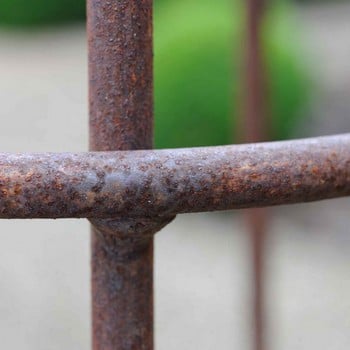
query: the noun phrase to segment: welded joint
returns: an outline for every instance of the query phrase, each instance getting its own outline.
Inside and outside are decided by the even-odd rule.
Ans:
[[[110,252],[119,255],[123,252],[124,248],[129,253],[130,247],[133,252],[137,246],[141,246],[151,238],[174,219],[175,215],[169,216],[141,217],[123,217],[107,219],[89,219],[94,228],[101,238],[105,245],[106,250],[110,251],[111,247],[118,247],[117,251]],[[110,244],[112,240],[114,244]]]

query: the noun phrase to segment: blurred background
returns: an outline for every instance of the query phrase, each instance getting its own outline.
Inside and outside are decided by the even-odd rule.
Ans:
[[[88,143],[87,78],[87,53],[85,29],[85,0],[0,0],[0,89],[1,111],[0,148],[1,152],[52,151],[86,151]],[[157,148],[227,144],[241,141],[239,121],[242,111],[242,89],[245,35],[245,2],[236,0],[155,0],[155,143]],[[253,330],[251,315],[252,296],[250,246],[245,221],[239,212],[180,215],[156,237],[155,275],[156,317],[156,349],[251,349]],[[349,198],[317,203],[279,207],[271,210],[267,246],[266,274],[268,317],[267,330],[268,348],[273,350],[318,349],[346,350],[350,345],[350,273]],[[32,221],[0,221],[0,339],[4,349],[87,349],[90,345],[89,226],[84,220]],[[266,97],[271,139],[281,139],[350,132],[350,112],[350,6],[347,2],[307,0],[291,1],[280,0],[268,2],[263,29],[263,54],[266,61]]]

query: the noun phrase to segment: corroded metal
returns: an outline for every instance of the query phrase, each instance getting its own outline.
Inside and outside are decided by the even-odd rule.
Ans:
[[[82,153],[74,154],[0,154],[0,218],[107,218],[143,218],[145,222],[130,228],[142,231],[154,220],[159,220],[159,226],[163,225],[163,220],[169,220],[175,214],[182,213],[257,207],[313,201],[350,195],[350,134],[300,140],[201,148]],[[123,225],[129,227],[126,220]]]
[[[114,0],[108,1],[88,0],[89,75],[90,107],[90,149],[96,151],[147,149],[152,148],[153,113],[152,38],[152,0]],[[146,218],[133,219],[125,212],[120,215],[95,216],[92,237],[92,260],[93,350],[124,350],[153,350],[153,234],[166,223]],[[93,197],[99,193],[103,193],[109,176],[113,176],[106,163],[104,168],[96,169],[89,174],[98,178],[95,189],[89,194]]]
[[[76,154],[65,153],[61,154],[0,154],[0,218],[89,218],[93,225],[91,270],[92,269],[93,350],[153,350],[153,234],[167,224],[179,213],[245,208],[303,202],[350,195],[350,135],[285,142],[249,145],[152,151],[153,108],[152,93],[152,0],[88,0],[89,76],[90,106],[90,150],[95,151],[107,151]]]
[[[90,108],[90,149],[100,151],[146,149],[152,148],[153,142],[153,74],[152,19],[152,0],[113,0],[109,1],[93,0],[88,0],[88,31],[89,53],[89,86]]]

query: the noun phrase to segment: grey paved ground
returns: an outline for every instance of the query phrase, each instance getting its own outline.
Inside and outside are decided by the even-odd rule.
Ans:
[[[156,335],[157,349],[178,350],[249,349],[250,341],[249,300],[249,248],[247,234],[239,214],[220,214],[182,215],[156,238]],[[271,233],[269,239],[269,292],[271,350],[321,349],[346,350],[350,345],[350,271],[349,198],[315,204],[278,208],[271,213]],[[56,350],[60,349],[88,349],[90,320],[89,302],[89,243],[88,226],[85,221],[64,220],[60,221],[0,221],[0,349]],[[24,35],[0,32],[0,108],[0,151],[82,151],[87,148],[86,63],[86,50],[83,30],[78,27],[42,34],[28,33]],[[310,121],[310,128],[314,134],[349,131],[350,58],[350,6],[344,5],[335,10],[330,8],[305,8],[300,13],[311,55],[315,58],[323,96],[322,103]]]

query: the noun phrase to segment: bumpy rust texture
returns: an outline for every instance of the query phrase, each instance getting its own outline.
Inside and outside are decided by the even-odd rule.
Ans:
[[[90,109],[90,149],[97,151],[148,149],[152,147],[153,112],[152,69],[152,0],[113,0],[109,1],[95,0],[88,0],[89,73]],[[113,221],[114,216],[109,215],[104,219],[93,219],[94,229],[92,235],[92,288],[93,310],[93,350],[124,350],[153,350],[153,234],[161,228],[167,221],[149,217],[131,218],[126,211]],[[104,189],[108,174],[108,166],[104,169],[99,169],[95,174],[99,179],[94,190],[90,194],[90,199]]]
[[[92,265],[93,329],[93,349],[126,349],[143,349],[147,350],[152,349],[153,339],[152,335],[153,317],[153,240],[146,240],[135,245],[127,247],[124,244],[120,245],[118,241],[113,241],[113,236],[107,235],[99,236],[96,232],[92,237]]]
[[[162,219],[168,220],[174,215],[179,213],[208,211],[267,206],[311,201],[350,195],[350,134],[300,140],[216,147],[184,149],[107,152],[95,152],[76,154],[0,154],[0,218],[54,218],[85,217],[99,219],[124,218],[144,218],[149,221],[152,217],[162,226]],[[143,231],[142,224],[132,227],[125,221],[121,223],[124,232]],[[112,224],[106,220],[106,231]]]
[[[153,86],[152,63],[153,58],[152,37],[152,0],[113,0],[109,1],[97,0],[88,0],[88,7],[89,73],[90,116],[90,149],[97,151],[144,149],[152,148],[153,112]]]

